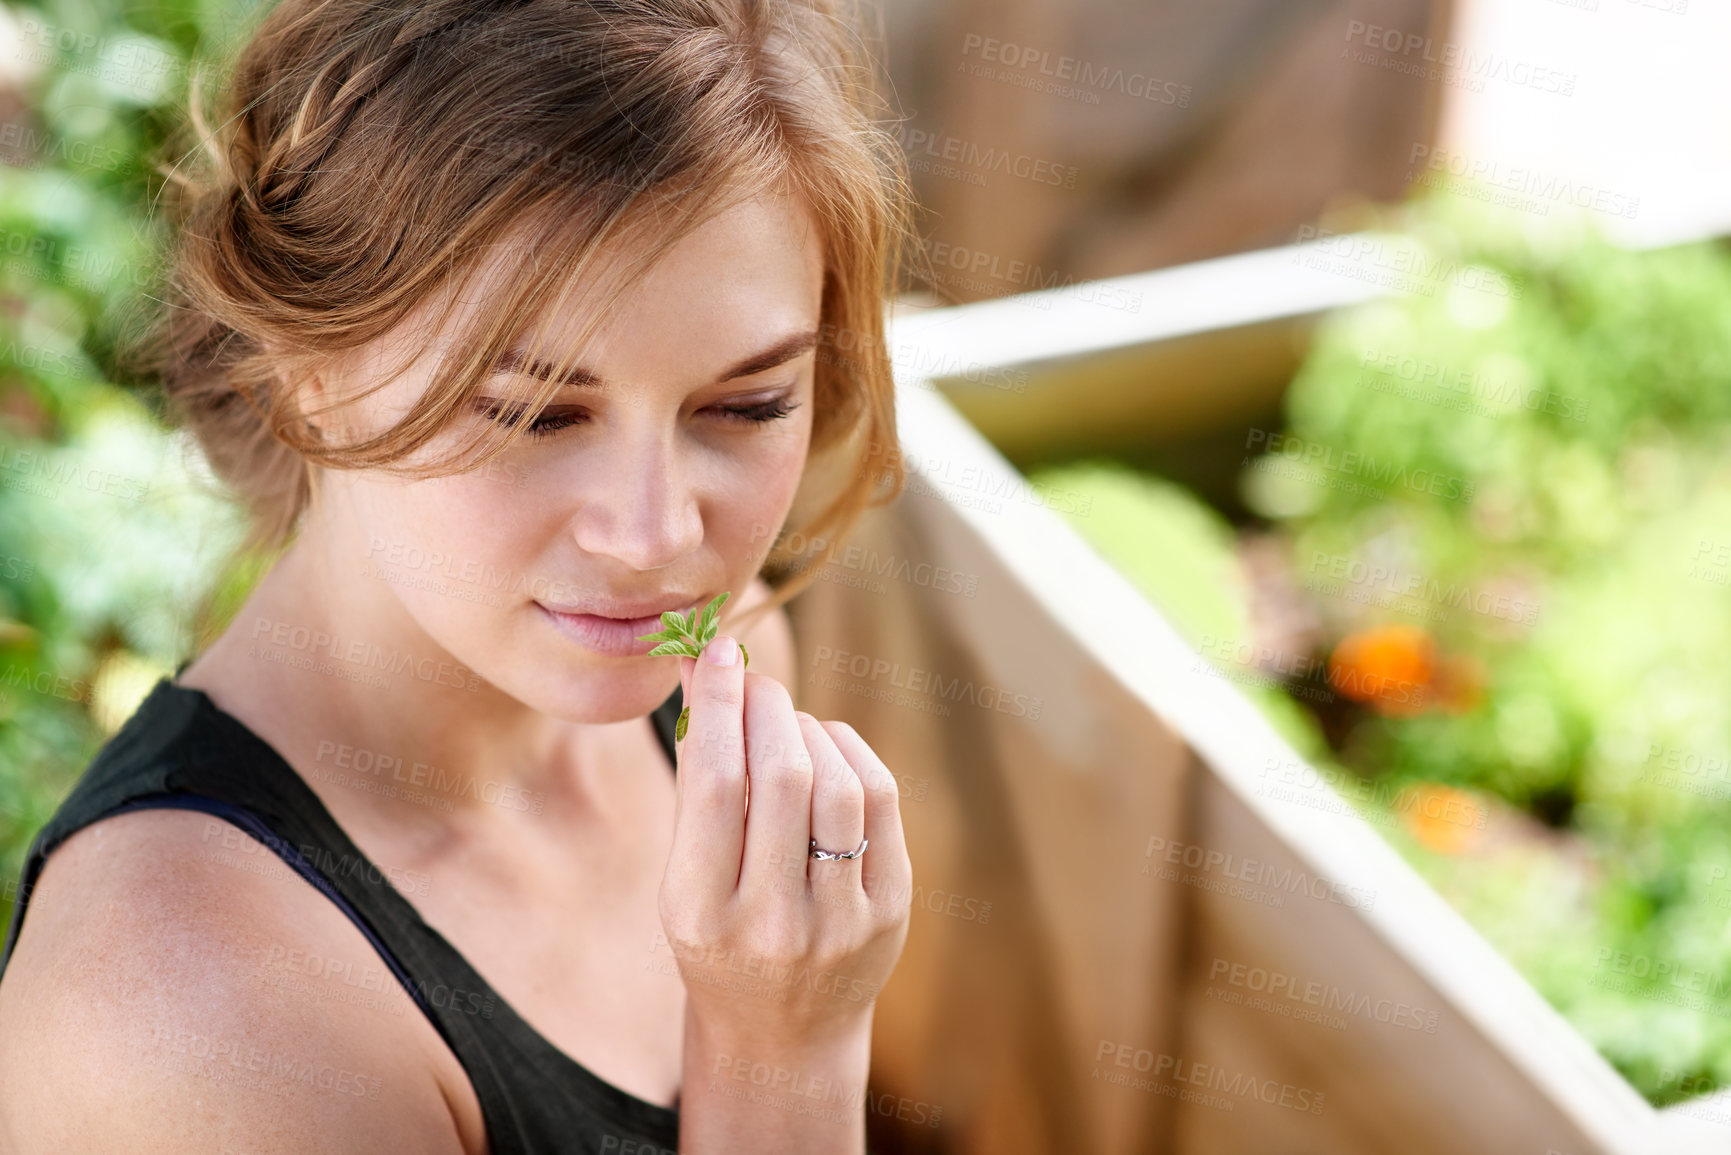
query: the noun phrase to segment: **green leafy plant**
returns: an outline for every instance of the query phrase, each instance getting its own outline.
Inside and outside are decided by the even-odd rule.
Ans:
[[[682,655],[698,658],[706,644],[716,635],[718,611],[730,595],[730,591],[725,591],[715,597],[700,613],[694,609],[690,616],[674,611],[662,612],[661,619],[664,629],[653,634],[639,635],[639,640],[658,640],[659,644],[649,651],[649,656],[670,655]],[[689,708],[688,704],[682,710],[677,720],[675,733],[676,741],[682,741],[688,724]],[[739,645],[745,667],[749,667],[749,654],[744,645]]]
[[[1390,841],[1656,1106],[1731,1085],[1731,948],[1724,877],[1731,862],[1731,712],[1731,470],[1731,252],[1719,241],[1634,251],[1483,199],[1449,197],[1414,204],[1389,222],[1424,246],[1426,267],[1450,271],[1430,290],[1370,302],[1326,317],[1285,397],[1287,447],[1325,455],[1320,469],[1245,467],[1245,501],[1282,528],[1291,588],[1305,590],[1324,654],[1339,640],[1395,625],[1420,626],[1464,674],[1456,704],[1411,715],[1336,712],[1327,722],[1340,763],[1383,799],[1428,782],[1478,793],[1499,833],[1466,848],[1440,846],[1388,811]],[[1634,958],[1705,979],[1684,1001],[1663,974],[1619,970],[1608,961]]]

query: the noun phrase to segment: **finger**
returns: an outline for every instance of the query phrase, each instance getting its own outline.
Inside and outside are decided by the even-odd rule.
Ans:
[[[685,702],[689,712],[686,734],[677,747],[675,828],[666,877],[681,893],[697,895],[713,909],[731,898],[739,882],[746,803],[746,767],[743,719],[743,665],[734,646],[730,665],[716,661],[727,656],[727,635],[719,635],[706,646],[700,659],[681,658]]]
[[[778,680],[766,675],[746,675],[745,729],[750,801],[745,820],[744,864],[739,888],[742,896],[760,896],[771,892],[788,893],[789,882],[804,896],[810,831],[813,762],[802,735],[788,691]]]
[[[803,739],[814,764],[811,818],[811,835],[819,849],[840,852],[851,852],[859,848],[865,830],[863,782],[820,722],[807,712],[796,711]],[[861,876],[861,859],[820,860],[812,858],[808,864],[808,877],[816,884],[857,894]]]
[[[862,868],[861,885],[874,903],[894,904],[912,892],[912,877],[901,816],[899,787],[893,775],[859,734],[845,722],[830,720],[822,723],[823,728],[860,779],[864,794],[863,804],[864,836],[869,842],[869,848],[859,861]]]

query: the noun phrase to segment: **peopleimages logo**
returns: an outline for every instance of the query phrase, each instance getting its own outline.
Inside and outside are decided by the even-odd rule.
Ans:
[[[945,703],[966,704],[988,711],[1037,720],[1043,708],[1043,698],[1014,692],[986,683],[977,685],[971,678],[947,677],[939,672],[871,656],[821,645],[815,648],[810,664],[814,670],[824,670],[874,684],[881,679],[889,686]]]
[[[1535,387],[1526,387],[1508,379],[1493,380],[1481,372],[1448,366],[1431,359],[1398,352],[1367,347],[1360,352],[1360,367],[1415,386],[1459,396],[1461,409],[1473,401],[1483,402],[1482,412],[1490,415],[1522,409],[1550,414],[1578,422],[1587,419],[1588,400]]]
[[[0,686],[7,690],[26,690],[44,696],[52,696],[71,702],[86,703],[91,701],[93,693],[92,684],[83,679],[68,678],[50,671],[36,669],[26,664],[8,663],[0,677]]]
[[[897,131],[898,141],[910,158],[949,162],[971,171],[996,173],[1069,189],[1075,189],[1079,172],[1077,166],[1067,166],[1048,158],[1039,158],[991,146],[985,146],[944,133],[905,127]]]
[[[1228,986],[1279,1000],[1319,1008],[1323,1011],[1361,1017],[1386,1025],[1424,1033],[1437,1033],[1439,1013],[1389,998],[1375,998],[1363,992],[1273,969],[1255,966],[1215,957],[1210,965],[1209,982],[1224,981]]]
[[[1081,302],[1119,311],[1139,314],[1144,300],[1142,292],[1128,290],[1104,280],[1078,281],[1071,275],[1018,259],[1005,260],[1000,254],[919,236],[913,241],[914,247],[929,265],[928,273],[944,279],[945,268],[969,278],[972,287],[988,293],[995,285],[1013,287],[1019,292],[1037,293],[1058,290]]]
[[[1168,839],[1156,835],[1149,837],[1144,855],[1151,861],[1144,865],[1144,873],[1151,873],[1147,867],[1156,860],[1206,875],[1212,875],[1288,894],[1301,894],[1357,909],[1371,909],[1375,901],[1375,892],[1328,880],[1289,866],[1277,866],[1271,862],[1243,858],[1233,853]]]
[[[39,496],[52,498],[68,487],[133,503],[142,503],[148,491],[148,483],[103,469],[91,467],[66,454],[0,446],[0,487],[27,490]]]
[[[1231,1110],[1244,1098],[1309,1114],[1323,1114],[1325,1093],[1272,1079],[1263,1079],[1213,1063],[1202,1062],[1102,1038],[1097,1047],[1092,1079],[1181,1098],[1173,1087],[1161,1087],[1159,1083],[1180,1084],[1241,1097],[1237,1100],[1208,1096],[1203,1105]],[[1112,1066],[1148,1075],[1150,1079],[1138,1079],[1121,1071],[1111,1071]]]
[[[153,281],[153,271],[147,264],[128,260],[101,248],[67,244],[57,239],[37,234],[0,232],[0,250],[5,256],[23,258],[57,268],[66,279],[75,283],[105,285],[127,279],[136,287],[149,288]]]
[[[1348,21],[1342,58],[1350,58],[1359,63],[1375,64],[1390,70],[1439,80],[1474,91],[1482,91],[1487,81],[1496,81],[1557,95],[1572,96],[1578,75],[1514,58],[1495,51],[1474,49],[1447,40],[1439,44],[1431,37],[1354,19]],[[1353,44],[1363,44],[1363,51],[1354,50]]]
[[[1001,64],[1010,69],[1050,78],[1052,82],[1074,82],[1077,88],[1116,92],[1135,98],[1182,108],[1188,107],[1192,92],[1190,85],[1167,81],[1112,65],[1102,65],[1066,55],[1054,56],[1047,50],[970,33],[965,36],[962,55],[990,63]]]
[[[258,656],[270,658],[268,651],[259,650],[260,646],[271,645],[298,652],[311,659],[320,654],[361,669],[374,669],[392,674],[406,673],[423,681],[478,693],[480,678],[459,664],[417,656],[411,652],[394,648],[388,649],[361,639],[348,639],[308,627],[261,617],[256,619],[251,634]]]
[[[1421,468],[1412,468],[1356,451],[1341,451],[1334,447],[1292,436],[1252,428],[1248,433],[1246,450],[1261,450],[1258,457],[1244,459],[1245,466],[1263,469],[1277,468],[1283,462],[1299,467],[1297,476],[1336,488],[1364,491],[1372,495],[1396,489],[1404,489],[1452,500],[1470,499],[1474,494],[1474,482]],[[1360,478],[1369,485],[1339,483],[1342,478]],[[1306,474],[1306,466],[1323,472]]]
[[[468,797],[485,804],[518,811],[539,814],[544,809],[545,795],[539,791],[531,792],[522,787],[477,778],[472,775],[446,769],[417,760],[410,764],[401,756],[321,739],[316,746],[315,763],[329,763],[338,769],[381,782],[388,781],[426,790],[436,798]]]
[[[1313,592],[1395,609],[1404,601],[1427,603],[1439,610],[1456,610],[1525,625],[1535,625],[1540,608],[1539,602],[1483,586],[1476,588],[1469,583],[1450,581],[1446,585],[1438,579],[1378,562],[1377,563],[1315,550],[1303,586]]]
[[[1328,766],[1317,766],[1270,756],[1259,773],[1258,795],[1340,813],[1349,813],[1372,824],[1390,827],[1415,814],[1424,820],[1483,830],[1488,826],[1488,808],[1462,795],[1414,789],[1411,785],[1393,785]],[[1349,800],[1360,802],[1372,807],[1368,812],[1358,810]]]
[[[1449,177],[1459,181],[1477,183],[1540,202],[1564,202],[1606,215],[1633,219],[1638,211],[1640,198],[1525,166],[1506,165],[1499,161],[1468,156],[1416,142],[1409,151],[1409,166],[1426,174]]]
[[[1294,259],[1310,267],[1387,285],[1424,296],[1432,296],[1438,283],[1512,300],[1524,299],[1525,279],[1481,264],[1431,252],[1411,238],[1358,233],[1343,233],[1306,223],[1297,229],[1294,242],[1307,248]]]

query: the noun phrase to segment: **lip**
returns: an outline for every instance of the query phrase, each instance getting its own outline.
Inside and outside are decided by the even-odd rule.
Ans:
[[[694,596],[667,595],[657,599],[641,599],[633,601],[613,601],[596,598],[584,599],[571,605],[537,602],[551,612],[572,616],[588,616],[634,622],[647,618],[658,618],[661,613],[669,611],[689,612],[700,599]]]
[[[621,617],[609,612],[556,609],[538,601],[536,605],[551,623],[565,635],[592,650],[611,656],[643,656],[658,643],[639,640],[641,636],[658,632],[662,629],[660,614],[669,610],[687,612],[696,607],[697,599],[687,602],[662,600],[659,608],[653,608],[639,616]],[[628,614],[645,606],[641,603],[613,603]]]

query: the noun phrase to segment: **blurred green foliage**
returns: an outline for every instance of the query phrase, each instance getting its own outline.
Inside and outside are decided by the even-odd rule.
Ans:
[[[241,519],[205,476],[189,471],[180,440],[167,435],[151,397],[110,379],[120,336],[141,322],[158,270],[162,231],[151,207],[160,182],[148,160],[171,130],[185,97],[193,54],[232,32],[246,5],[61,3],[10,7],[0,14],[0,37],[9,37],[0,164],[0,881],[0,919],[9,919],[24,850],[91,756],[154,682],[190,652],[195,618],[210,582],[240,541]]]
[[[1070,517],[1071,524],[1102,556],[1124,574],[1148,599],[1161,607],[1172,626],[1193,647],[1207,636],[1237,638],[1246,631],[1248,614],[1246,593],[1240,587],[1232,526],[1182,487],[1168,481],[1127,470],[1108,460],[1073,463],[1031,472],[1028,479],[1038,488],[1088,494],[1087,512]]]
[[[1406,855],[1655,1103],[1731,1082],[1731,629],[1731,255],[1717,242],[1638,252],[1614,248],[1577,223],[1519,214],[1495,215],[1462,198],[1408,205],[1387,224],[1421,243],[1436,273],[1422,291],[1336,314],[1324,326],[1287,396],[1286,465],[1309,453],[1325,473],[1247,469],[1246,498],[1287,528],[1297,572],[1336,638],[1388,622],[1421,623],[1443,653],[1482,673],[1472,703],[1404,718],[1363,711],[1340,742],[1340,756],[1360,773],[1392,782],[1439,782],[1491,793],[1525,816],[1470,853],[1440,853],[1397,834]]]
[[[1353,637],[1423,637],[1435,662],[1430,707],[1412,714],[1338,696],[1313,712],[1314,691],[1281,700],[1231,664],[1215,661],[1329,779],[1374,786],[1346,796],[1654,1104],[1731,1085],[1731,638],[1731,255],[1716,241],[1642,252],[1615,248],[1577,220],[1496,212],[1469,198],[1437,197],[1382,211],[1371,226],[1387,243],[1368,259],[1400,257],[1413,291],[1328,316],[1286,395],[1286,428],[1252,435],[1262,447],[1241,475],[1246,503],[1277,530],[1288,585],[1314,638],[1301,658],[1318,667]],[[1211,636],[1256,639],[1259,592],[1245,578],[1243,542],[1189,491],[1104,460],[1039,471],[1033,481],[1092,495],[1093,514],[1070,523],[1152,600],[1193,647]],[[1427,828],[1391,805],[1405,787],[1464,789],[1493,817],[1484,830]]]
[[[1216,640],[1229,643],[1250,637],[1250,596],[1238,564],[1233,526],[1184,487],[1102,458],[1046,467],[1029,472],[1029,481],[1043,491],[1089,495],[1085,514],[1066,507],[1064,514],[1071,527],[1154,604],[1186,643],[1206,655]],[[1221,675],[1232,679],[1297,751],[1310,757],[1327,753],[1315,723],[1273,677],[1229,663],[1213,662]]]

